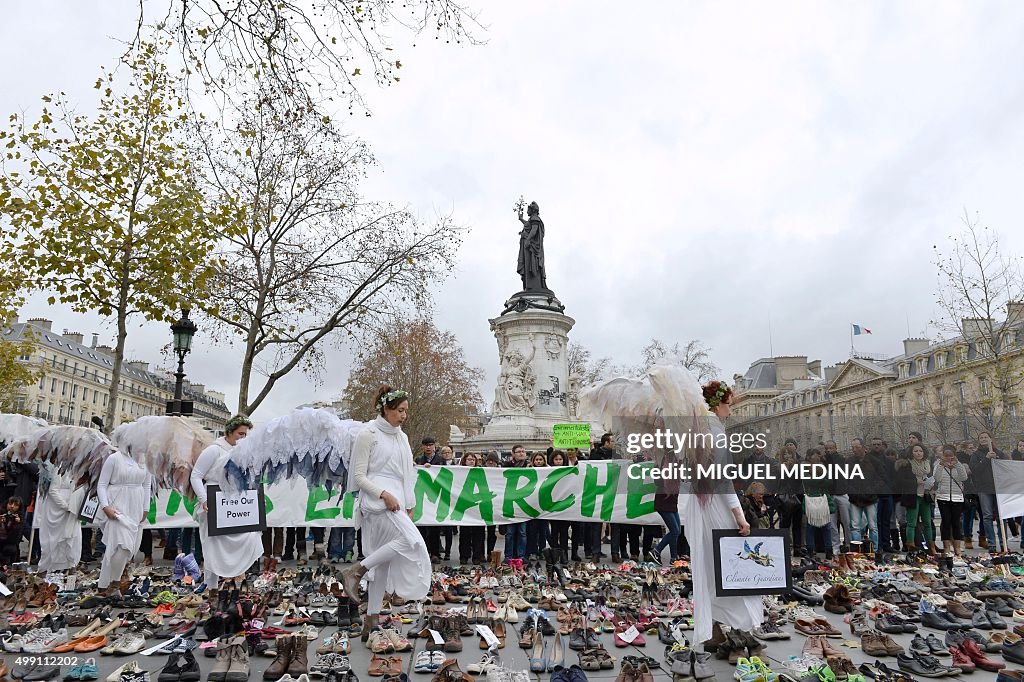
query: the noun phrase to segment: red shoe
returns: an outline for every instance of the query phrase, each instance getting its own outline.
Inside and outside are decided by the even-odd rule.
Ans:
[[[969,656],[962,651],[959,647],[954,646],[949,648],[949,651],[952,657],[951,666],[958,668],[964,673],[972,673],[976,670],[976,666]]]
[[[960,648],[967,657],[974,663],[976,667],[986,671],[995,672],[1007,667],[1005,663],[993,661],[986,656],[980,649],[975,641],[968,639],[960,644]]]

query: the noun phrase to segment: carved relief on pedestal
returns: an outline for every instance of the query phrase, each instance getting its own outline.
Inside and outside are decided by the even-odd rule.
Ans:
[[[562,343],[560,338],[556,335],[552,334],[547,334],[544,345],[547,356],[549,360],[556,360],[560,356],[562,349]]]
[[[515,348],[502,352],[501,369],[496,388],[493,414],[532,414],[537,401],[536,390],[537,378],[531,364],[535,356],[536,349],[533,343],[534,335],[530,334],[529,338],[531,343],[528,356]]]

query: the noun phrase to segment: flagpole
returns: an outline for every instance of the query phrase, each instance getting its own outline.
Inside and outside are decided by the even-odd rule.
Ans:
[[[854,344],[854,340],[853,325],[851,322],[849,326],[850,330],[851,355],[850,353],[851,360],[855,354]]]

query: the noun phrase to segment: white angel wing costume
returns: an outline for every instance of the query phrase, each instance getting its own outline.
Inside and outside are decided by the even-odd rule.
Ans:
[[[15,441],[16,439],[27,436],[48,426],[48,423],[44,420],[26,416],[19,414],[8,414],[4,413],[0,415],[0,448]]]
[[[48,427],[17,439],[0,453],[0,457],[8,458],[15,462],[51,462],[60,474],[69,476],[79,485],[85,485],[89,495],[95,492],[104,460],[116,450],[109,439],[99,431],[91,428],[61,425]]]
[[[112,435],[112,441],[119,450],[125,453],[153,475],[159,488],[172,488],[183,494],[189,494],[191,490],[189,480],[193,466],[200,453],[215,441],[214,433],[205,430],[199,422],[184,416],[144,416],[135,421],[117,426]]]
[[[226,480],[229,487],[237,489],[251,489],[264,480],[268,485],[286,478],[303,477],[310,488],[331,480],[342,494],[347,486],[348,471],[354,440],[365,424],[354,420],[342,420],[328,410],[302,408],[257,426],[232,449],[226,470]]]

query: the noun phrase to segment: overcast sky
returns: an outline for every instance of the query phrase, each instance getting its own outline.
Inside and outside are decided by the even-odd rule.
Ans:
[[[618,362],[635,362],[648,339],[704,340],[727,378],[770,351],[776,354],[807,355],[830,364],[848,358],[851,321],[870,328],[873,336],[858,338],[858,350],[889,355],[901,352],[904,336],[924,334],[937,314],[932,247],[957,230],[965,207],[1001,233],[1009,250],[1024,254],[1019,202],[1024,152],[1024,40],[1024,4],[1003,2],[729,3],[660,2],[633,9],[627,3],[527,2],[481,3],[486,45],[454,48],[426,39],[402,51],[402,83],[367,93],[373,117],[351,117],[351,131],[369,141],[381,164],[365,187],[370,197],[408,205],[425,219],[445,212],[470,229],[453,272],[437,289],[437,321],[460,338],[470,362],[488,372],[482,395],[490,403],[498,362],[487,321],[520,286],[515,269],[518,225],[511,208],[520,194],[539,203],[546,228],[548,282],[577,322],[569,337]],[[0,112],[37,111],[38,95],[61,89],[90,103],[97,69],[120,55],[117,39],[131,34],[135,4],[124,0],[36,0],[7,7],[0,28]],[[255,416],[268,419],[301,403],[340,395],[347,373],[346,350],[329,352],[327,382],[315,387],[298,374],[281,384]],[[226,392],[235,407],[238,355],[199,336],[187,365],[191,378]],[[37,298],[21,315],[53,317],[56,328],[113,335],[99,320],[45,307]],[[131,330],[130,356],[157,362],[170,333],[162,324]]]

